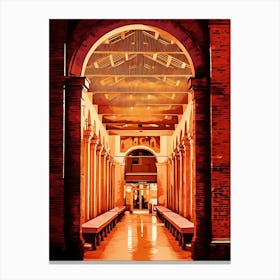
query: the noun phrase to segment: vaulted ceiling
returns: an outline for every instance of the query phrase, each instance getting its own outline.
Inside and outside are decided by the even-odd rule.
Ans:
[[[89,60],[86,68],[85,75],[90,81],[90,88],[89,90],[92,94],[92,102],[96,105],[100,119],[110,135],[156,135],[171,135],[176,127],[185,109],[188,99],[188,80],[192,76],[190,64],[185,54],[178,46],[168,35],[160,33],[156,30],[147,29],[149,30],[129,30],[118,33],[105,39],[95,50]]]

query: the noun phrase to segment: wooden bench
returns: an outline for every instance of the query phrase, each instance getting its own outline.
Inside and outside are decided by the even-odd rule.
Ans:
[[[156,206],[157,213],[158,217],[162,220],[167,228],[178,241],[179,239],[179,245],[183,248],[181,249],[186,250],[186,244],[191,242],[193,236],[194,230],[194,225],[192,222],[178,214],[165,207],[161,206]]]
[[[84,238],[87,243],[91,243],[93,248],[91,249],[96,250],[96,245],[100,245],[100,238],[102,242],[103,240],[116,224],[116,220],[118,217],[118,212],[116,211],[108,211],[90,220],[82,225],[83,238]]]
[[[112,211],[111,212],[113,211],[118,213],[117,222],[121,220],[121,219],[124,215],[126,210],[126,206],[116,206],[116,207],[108,211]]]
[[[163,219],[163,212],[172,212],[171,210],[163,206],[154,206],[154,207],[156,210],[157,215],[162,221]]]

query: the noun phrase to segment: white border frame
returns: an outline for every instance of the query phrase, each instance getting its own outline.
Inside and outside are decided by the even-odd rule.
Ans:
[[[278,0],[252,1],[145,1],[27,1],[1,0],[0,14],[1,42],[1,173],[0,212],[1,217],[0,248],[0,279],[148,279],[279,279],[279,161],[279,4]],[[133,264],[129,265],[99,264],[51,264],[48,260],[48,142],[48,81],[49,59],[48,54],[49,18],[56,18],[143,18],[143,14],[146,18],[191,18],[231,18],[232,68],[231,114],[232,118],[231,134],[232,144],[232,255],[231,264]]]

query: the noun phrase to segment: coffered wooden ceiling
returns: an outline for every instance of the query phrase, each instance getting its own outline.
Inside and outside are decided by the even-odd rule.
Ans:
[[[98,46],[93,54],[90,58],[86,68],[85,76],[90,80],[90,91],[93,96],[92,100],[93,104],[97,105],[99,115],[101,120],[110,135],[171,135],[179,121],[187,103],[188,97],[188,79],[192,76],[191,68],[186,56],[173,40],[155,30],[129,30],[117,34],[105,40]]]

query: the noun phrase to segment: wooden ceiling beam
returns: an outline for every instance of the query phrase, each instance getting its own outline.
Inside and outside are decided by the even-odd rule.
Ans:
[[[153,130],[123,130],[109,129],[107,130],[109,135],[113,135],[128,136],[143,136],[141,137],[149,136],[153,136],[155,135],[155,131]],[[157,130],[156,133],[157,136],[170,136],[173,134],[173,130]]]
[[[147,101],[143,102],[145,101],[141,102],[140,100],[133,100],[129,101],[125,100],[116,100],[108,102],[108,100],[97,100],[93,98],[93,103],[94,105],[103,106],[125,106],[129,107],[134,106],[132,107],[145,106],[164,106],[162,105],[171,106],[177,106],[184,105],[188,104],[187,98],[182,99],[182,102],[181,100],[175,101],[173,100],[168,103],[167,100],[152,100],[147,103]]]
[[[158,106],[147,104],[145,105],[136,106],[135,109],[137,111],[142,110],[140,111],[155,115],[178,115],[183,114],[183,107],[182,105],[178,105],[174,106],[173,105],[163,106]],[[133,114],[129,106],[107,106],[101,105],[103,106],[98,106],[98,114],[105,115],[128,115]]]
[[[103,116],[102,119],[102,123],[105,124],[117,124],[121,125],[125,124],[127,125],[131,124],[136,125],[142,124],[143,125],[155,124],[160,125],[167,125],[178,124],[178,116],[172,116],[172,119],[158,118],[154,117],[153,119],[152,117],[147,120],[141,120],[141,118],[135,120],[128,116],[125,116],[121,119],[108,119],[108,117],[107,116]]]
[[[193,75],[189,74],[151,74],[142,74],[138,73],[140,74],[86,74],[86,77],[89,78],[99,77],[104,78],[108,77],[119,78],[133,78],[137,77],[141,78],[158,77],[164,77],[162,78],[169,77],[182,77],[189,78]]]
[[[158,127],[152,127],[144,126],[140,127],[135,125],[136,126],[119,127],[117,126],[119,125],[111,124],[106,124],[106,130],[108,131],[113,130],[117,131],[124,130],[136,131],[147,130],[169,130],[173,131],[175,128],[175,126],[174,125],[170,125],[167,127],[163,125],[159,125]]]
[[[145,50],[141,51],[135,51],[131,50],[125,51],[127,50],[120,51],[118,50],[114,51],[108,50],[104,50],[102,51],[95,51],[94,54],[107,54],[105,55],[112,54],[156,54],[168,54],[183,55],[185,58],[185,54],[183,52],[177,51],[156,51],[158,50],[150,51]]]
[[[188,91],[147,91],[128,91],[110,91],[106,90],[108,91],[96,91],[90,92],[88,93],[97,94],[107,94],[105,93],[114,94],[187,94],[190,92]]]

